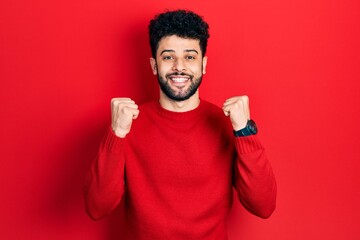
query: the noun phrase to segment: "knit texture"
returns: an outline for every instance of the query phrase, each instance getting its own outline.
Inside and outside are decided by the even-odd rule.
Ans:
[[[85,184],[85,195],[87,211],[92,218],[96,219],[104,217],[119,204],[120,200],[124,197],[126,216],[126,239],[135,240],[140,239],[214,239],[218,240],[227,239],[226,228],[226,218],[232,204],[232,190],[235,186],[240,202],[252,213],[263,218],[269,217],[275,208],[276,184],[271,167],[257,136],[241,137],[234,137],[229,119],[223,113],[221,109],[201,99],[200,105],[192,111],[178,113],[163,109],[158,102],[154,101],[141,105],[139,117],[133,122],[130,133],[123,139],[116,136],[110,127],[100,147],[99,153],[92,166]]]

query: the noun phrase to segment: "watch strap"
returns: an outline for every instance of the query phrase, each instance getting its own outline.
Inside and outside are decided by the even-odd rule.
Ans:
[[[247,125],[242,129],[236,131],[234,130],[233,132],[235,137],[241,137],[253,135],[257,133],[257,130],[255,122],[252,120],[248,120]]]
[[[233,133],[234,131],[234,136],[236,137],[240,137],[252,135],[248,128],[246,127],[237,131],[234,130]]]

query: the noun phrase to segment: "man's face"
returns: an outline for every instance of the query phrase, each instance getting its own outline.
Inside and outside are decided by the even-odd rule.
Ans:
[[[156,55],[156,59],[151,58],[151,65],[154,74],[158,75],[158,81],[162,92],[169,98],[176,101],[183,101],[188,99],[196,93],[202,79],[202,74],[204,74],[206,69],[207,57],[203,57],[200,49],[199,40],[182,38],[175,35],[162,38],[159,42],[159,46]]]

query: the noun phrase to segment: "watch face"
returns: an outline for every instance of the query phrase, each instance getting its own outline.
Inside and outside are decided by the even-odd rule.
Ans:
[[[253,120],[249,120],[248,123],[248,127],[249,131],[253,134],[256,134],[257,132],[257,128],[256,124]]]

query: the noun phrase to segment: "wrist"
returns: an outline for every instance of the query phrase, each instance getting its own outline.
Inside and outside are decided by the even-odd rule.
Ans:
[[[129,133],[125,131],[124,130],[118,129],[115,130],[112,128],[113,131],[116,136],[120,138],[125,138],[125,136]]]
[[[247,121],[241,124],[232,124],[233,129],[234,131],[238,131],[245,128],[247,124]]]
[[[243,137],[257,134],[257,127],[254,121],[252,120],[248,120],[245,126],[245,127],[242,128],[238,130],[234,130],[233,132],[235,137]]]

